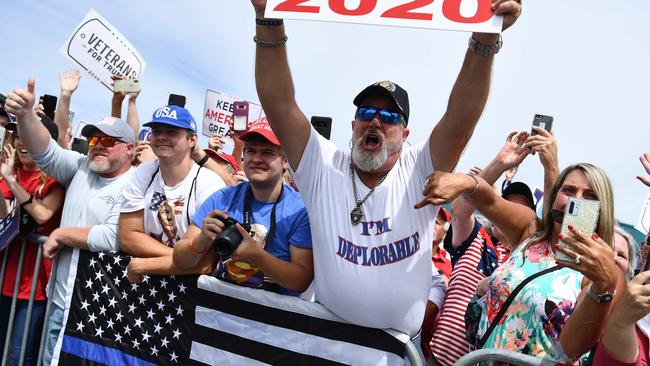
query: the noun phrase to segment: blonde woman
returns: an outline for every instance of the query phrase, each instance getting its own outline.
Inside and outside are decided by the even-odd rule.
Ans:
[[[563,364],[572,364],[592,348],[602,333],[613,296],[622,284],[622,274],[616,265],[612,245],[614,238],[614,220],[613,197],[610,181],[602,170],[590,164],[583,163],[569,166],[558,177],[549,195],[548,203],[544,208],[542,220],[538,220],[530,208],[504,200],[481,178],[464,174],[435,173],[430,176],[424,192],[426,197],[418,206],[443,203],[451,200],[460,194],[494,224],[513,243],[522,243],[513,250],[509,259],[493,273],[489,280],[483,315],[478,326],[478,338],[482,337],[513,290],[527,277],[559,264],[561,269],[543,275],[526,284],[513,301],[484,344],[482,348],[497,348],[515,351]],[[570,227],[571,233],[565,237],[560,233],[565,206],[571,197],[600,201],[600,214],[596,231],[592,236]],[[573,259],[565,261],[556,260],[555,255],[559,250]],[[557,244],[561,238],[571,249],[561,247]]]

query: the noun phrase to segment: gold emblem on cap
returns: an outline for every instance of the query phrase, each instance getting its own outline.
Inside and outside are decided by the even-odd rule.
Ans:
[[[390,81],[386,80],[378,83],[375,85],[378,85],[384,88],[390,92],[394,92],[396,89],[395,85]]]

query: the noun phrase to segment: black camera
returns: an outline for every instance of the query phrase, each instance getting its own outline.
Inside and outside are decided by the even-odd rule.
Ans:
[[[224,218],[217,216],[216,218],[220,220],[224,225],[224,227],[222,231],[212,243],[216,253],[221,257],[229,257],[238,247],[243,239],[241,234],[237,231],[236,224],[238,223],[248,232],[252,234],[250,225],[240,223],[236,220],[230,217]]]

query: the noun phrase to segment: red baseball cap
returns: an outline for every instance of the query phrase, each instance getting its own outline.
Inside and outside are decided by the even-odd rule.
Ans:
[[[252,122],[249,127],[245,132],[241,134],[239,138],[243,141],[245,141],[253,135],[256,134],[261,136],[268,141],[273,144],[277,146],[281,146],[281,145],[268,122],[266,116]]]
[[[203,150],[207,155],[216,160],[221,160],[229,164],[233,167],[235,171],[239,171],[241,170],[237,161],[232,155],[222,152],[218,152],[212,149],[207,148]]]

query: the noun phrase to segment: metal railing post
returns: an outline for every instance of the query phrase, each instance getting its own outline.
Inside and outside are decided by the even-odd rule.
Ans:
[[[423,366],[424,364],[416,347],[418,347],[411,341],[413,340],[410,340],[405,344],[406,348],[406,353],[407,359],[408,359],[411,366]]]
[[[6,265],[8,257],[9,248],[8,246],[4,249],[3,253],[4,253],[3,257],[2,264],[0,271],[0,297],[2,296],[1,291],[2,293],[2,287],[4,283],[4,281]],[[4,359],[4,355],[9,351],[5,348],[4,348],[0,359]],[[1,298],[0,301],[1,303]]]
[[[2,358],[2,366],[7,366],[8,357],[10,352],[11,341],[13,328],[13,323],[15,316],[17,300],[17,296],[19,288],[20,282],[20,273],[22,272],[22,268],[24,260],[24,254],[26,247],[26,239],[23,239],[22,242],[14,287],[14,289],[7,329],[5,342],[4,347],[5,351]]]
[[[19,361],[19,365],[23,365],[25,357],[30,327],[32,318],[32,314],[33,306],[35,299],[35,294],[38,281],[38,277],[40,272],[40,267],[42,260],[42,244],[39,242],[37,242],[37,255],[35,261],[29,300],[21,344],[21,349]]]
[[[51,275],[48,282],[47,289],[47,302],[45,311],[44,322],[43,320],[44,325],[42,330],[39,349],[37,362],[36,365],[39,366],[42,364],[43,353],[44,351],[45,341],[47,334],[48,327],[47,326],[49,319],[49,312],[51,305],[52,299],[52,295],[54,288],[54,282],[56,281],[58,265],[59,262],[57,257],[53,262],[51,271]],[[48,238],[44,238],[43,242]]]

